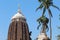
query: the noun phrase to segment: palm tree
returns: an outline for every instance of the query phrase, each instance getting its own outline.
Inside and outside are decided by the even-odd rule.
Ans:
[[[48,25],[49,19],[47,17],[43,16],[39,18],[38,19],[37,21],[39,24],[37,28],[38,30],[42,23],[42,33],[46,33],[46,29],[48,29],[49,29],[47,23]],[[49,30],[47,30],[47,31],[48,31]]]
[[[50,39],[52,39],[52,33],[51,22],[52,12],[51,14],[50,6],[51,6],[58,9],[59,11],[60,9],[58,7],[53,4],[53,0],[37,0],[41,3],[40,6],[35,10],[37,11],[39,9],[43,9],[42,17],[44,15],[46,10],[48,10],[49,14],[50,26]]]

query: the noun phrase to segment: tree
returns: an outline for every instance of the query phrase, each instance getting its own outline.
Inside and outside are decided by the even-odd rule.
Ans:
[[[46,29],[48,29],[48,25],[47,25],[49,21],[49,19],[47,17],[44,16],[40,17],[37,21],[39,24],[37,28],[38,30],[40,26],[42,23],[42,32],[45,33],[46,33]]]
[[[52,33],[51,22],[52,12],[51,14],[50,6],[51,6],[58,9],[59,11],[60,9],[58,7],[53,4],[53,0],[37,0],[41,3],[40,6],[35,10],[37,11],[39,9],[43,9],[42,16],[44,15],[46,10],[48,10],[49,15],[50,27],[50,39],[52,39]]]

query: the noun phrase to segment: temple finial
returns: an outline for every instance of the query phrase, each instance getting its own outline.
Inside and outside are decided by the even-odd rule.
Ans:
[[[18,9],[20,9],[20,4],[18,4]]]
[[[22,11],[20,9],[20,4],[18,4],[18,12]]]

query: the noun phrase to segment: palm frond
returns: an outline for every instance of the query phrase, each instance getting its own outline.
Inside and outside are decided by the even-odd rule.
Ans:
[[[42,9],[43,7],[42,3],[36,10],[37,12],[38,9]]]
[[[41,21],[39,17],[37,20],[37,21],[39,24],[37,28],[38,30],[41,25]]]
[[[45,2],[45,0],[37,0],[40,2]]]
[[[58,9],[60,12],[60,8],[54,5],[52,5],[53,7]]]
[[[50,9],[48,8],[49,16],[50,14],[52,18],[53,17]]]
[[[40,19],[39,19],[36,21],[40,23]]]
[[[37,22],[41,22],[41,19],[39,18],[38,17]]]
[[[38,0],[40,2],[43,0]]]
[[[44,16],[46,10],[45,6],[43,10],[42,16]]]
[[[40,23],[37,28],[38,30],[41,25]]]
[[[49,29],[49,28],[47,24],[46,25],[47,32]]]
[[[49,0],[52,1],[54,0]]]

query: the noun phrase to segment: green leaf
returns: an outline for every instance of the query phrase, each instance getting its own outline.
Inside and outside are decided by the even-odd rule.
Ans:
[[[38,30],[41,25],[40,23],[37,28]]]
[[[40,2],[45,2],[45,0],[37,0]]]
[[[43,10],[42,16],[44,16],[46,10],[45,6]]]
[[[36,10],[37,12],[38,9],[42,9],[43,7],[42,3]]]
[[[53,7],[58,9],[60,12],[60,8],[54,5],[52,5]]]
[[[48,8],[49,16],[50,14],[52,18],[53,17],[50,9]]]
[[[42,20],[39,18],[38,17],[37,22],[40,22]]]
[[[47,23],[46,26],[47,32],[49,29]]]
[[[43,0],[38,0],[40,2]]]

